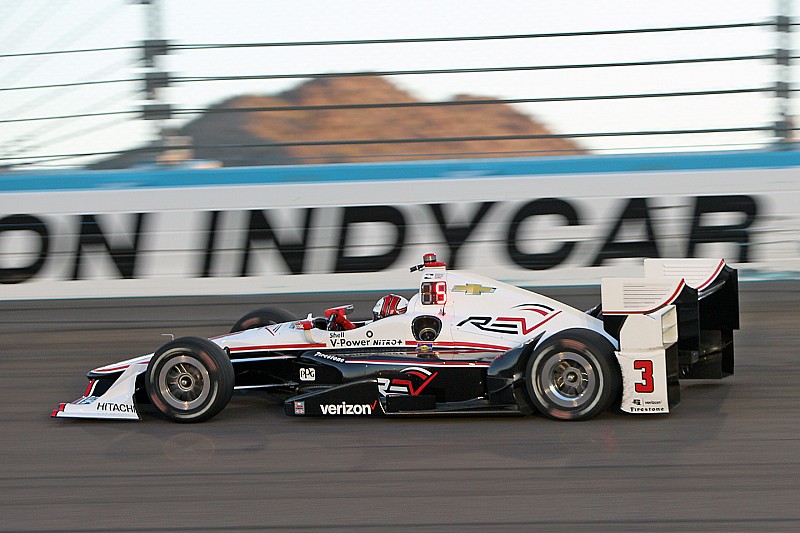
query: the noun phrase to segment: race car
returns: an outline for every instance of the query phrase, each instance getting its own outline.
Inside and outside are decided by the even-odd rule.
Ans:
[[[643,414],[668,413],[680,400],[679,379],[720,378],[733,374],[734,356],[733,330],[739,328],[738,273],[721,259],[645,259],[643,278],[611,278],[601,280],[601,304],[585,312],[548,297],[476,274],[449,270],[432,254],[425,254],[423,263],[410,268],[420,274],[419,289],[410,299],[391,293],[376,303],[371,320],[355,321],[349,317],[350,304],[325,310],[323,315],[296,319],[280,309],[261,308],[242,317],[227,334],[211,338],[186,337],[169,341],[153,353],[91,370],[84,394],[72,403],[62,403],[51,414],[57,418],[141,419],[141,406],[147,402],[175,422],[201,422],[222,412],[235,390],[264,389],[283,394],[285,413],[291,416],[321,416],[523,415],[538,413],[556,420],[587,420],[613,407],[625,412]]]

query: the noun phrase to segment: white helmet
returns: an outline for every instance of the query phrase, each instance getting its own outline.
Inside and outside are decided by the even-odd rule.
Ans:
[[[408,300],[401,296],[394,294],[390,294],[383,297],[377,301],[373,309],[373,319],[377,321],[378,320],[393,315],[402,314],[407,311],[408,304]]]

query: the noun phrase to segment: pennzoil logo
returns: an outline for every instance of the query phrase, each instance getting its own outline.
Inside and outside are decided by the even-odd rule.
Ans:
[[[479,284],[467,283],[469,284],[458,285],[454,285],[451,292],[463,292],[468,295],[481,295],[485,293],[491,294],[496,291],[496,287],[489,287],[483,286]]]

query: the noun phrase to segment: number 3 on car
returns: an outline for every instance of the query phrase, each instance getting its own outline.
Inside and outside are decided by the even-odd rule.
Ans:
[[[653,360],[636,360],[634,363],[634,369],[641,372],[641,381],[635,384],[635,391],[639,393],[654,393],[653,364]]]

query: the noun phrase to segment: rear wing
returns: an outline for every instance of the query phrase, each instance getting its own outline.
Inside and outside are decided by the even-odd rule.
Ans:
[[[734,353],[733,330],[739,329],[738,273],[721,259],[645,259],[645,278],[610,278],[602,280],[602,317],[606,331],[620,341],[617,356],[623,379],[622,411],[644,413],[667,412],[680,401],[679,379],[720,379],[734,373]]]

